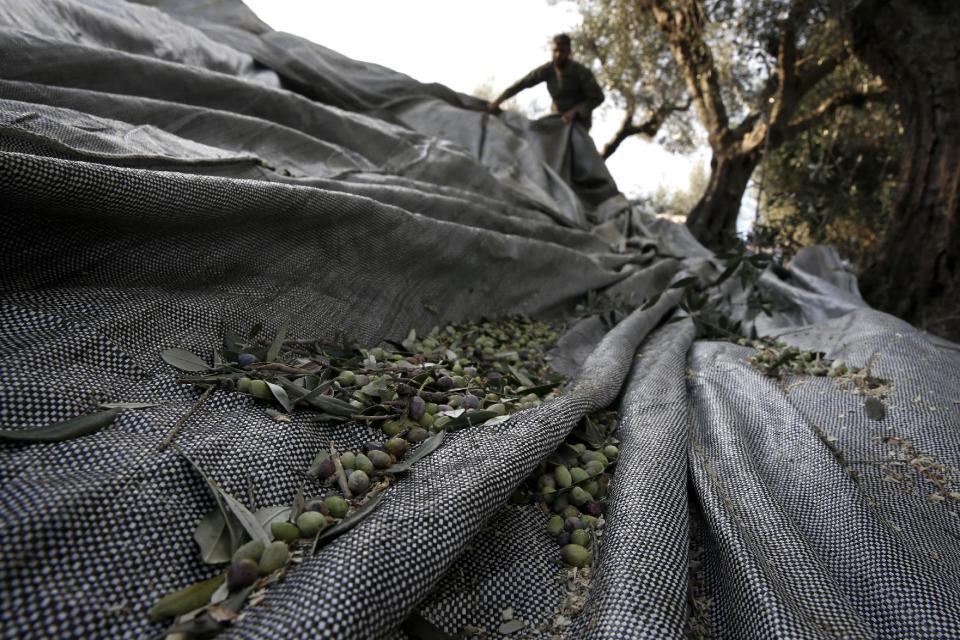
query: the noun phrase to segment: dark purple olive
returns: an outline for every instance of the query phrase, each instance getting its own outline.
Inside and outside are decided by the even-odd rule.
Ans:
[[[316,498],[309,501],[305,504],[304,509],[306,511],[315,511],[329,516],[330,510],[324,500],[320,498]]]
[[[589,515],[597,517],[603,513],[603,507],[601,503],[595,501],[591,501],[585,505],[584,509]]]
[[[316,478],[321,480],[325,480],[334,474],[336,469],[335,464],[332,458],[327,458],[320,463],[317,467]]]
[[[389,468],[393,463],[393,459],[389,453],[379,450],[373,450],[369,452],[368,456],[375,468],[381,470]]]
[[[480,399],[476,396],[472,394],[468,393],[463,398],[460,403],[460,407],[468,410],[477,409],[480,407],[481,403]]]
[[[465,376],[476,377],[477,373],[477,369],[474,367],[471,366],[463,368],[463,373]]]
[[[576,517],[567,517],[565,521],[565,528],[569,531],[583,528],[584,526],[580,519]]]
[[[502,374],[496,371],[489,371],[485,376],[488,382],[492,384],[499,384],[503,378]]]
[[[446,404],[439,404],[437,410],[438,412],[451,411],[453,410],[453,406]]]
[[[374,450],[385,451],[385,446],[383,442],[377,441],[371,441],[363,444],[363,449],[366,454]]]
[[[220,389],[224,391],[231,392],[236,390],[236,381],[231,378],[225,378],[220,381]]]
[[[560,546],[564,546],[570,542],[570,533],[566,532],[561,533],[557,538],[557,542]]]
[[[453,379],[449,376],[441,376],[435,383],[438,388],[445,391],[453,388],[454,384]]]
[[[233,591],[247,587],[253,584],[259,578],[259,570],[257,562],[248,558],[244,558],[231,563],[227,571],[226,581],[229,590]]]
[[[416,396],[411,396],[408,405],[409,416],[412,420],[419,421],[423,416],[426,410],[426,403],[423,398]]]
[[[256,356],[252,354],[248,353],[240,353],[237,360],[238,364],[242,367],[246,367],[251,365],[257,362],[258,360]]]
[[[385,450],[396,458],[401,460],[406,453],[409,445],[403,438],[395,437],[387,441],[385,445]]]

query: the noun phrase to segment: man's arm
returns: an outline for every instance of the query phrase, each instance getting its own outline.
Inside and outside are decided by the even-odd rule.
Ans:
[[[536,68],[502,92],[497,98],[488,104],[488,110],[492,111],[496,111],[501,103],[507,100],[525,89],[531,88],[543,82],[547,79],[546,71],[549,71],[550,63]]]
[[[564,122],[572,121],[574,115],[572,111],[579,113],[586,122],[590,122],[591,112],[599,106],[605,99],[604,93],[590,70],[584,66],[582,72],[580,80],[582,88],[586,97],[585,100],[578,104],[564,115]],[[569,113],[569,119],[566,117]]]

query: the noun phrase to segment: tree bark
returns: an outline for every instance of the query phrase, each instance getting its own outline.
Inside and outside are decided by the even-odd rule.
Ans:
[[[711,170],[708,185],[702,197],[687,218],[687,224],[694,236],[707,246],[719,250],[729,249],[735,242],[736,222],[740,209],[741,202],[750,178],[761,158],[759,150],[745,153],[715,153],[711,161]]]
[[[864,0],[846,15],[855,50],[882,79],[900,107],[905,142],[900,175],[900,189],[888,227],[876,254],[874,264],[860,277],[865,296],[872,304],[943,335],[960,340],[960,217],[957,210],[960,197],[960,4],[954,0]]]

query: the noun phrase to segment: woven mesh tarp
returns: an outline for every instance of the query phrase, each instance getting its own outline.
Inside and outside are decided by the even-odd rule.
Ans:
[[[620,196],[584,131],[547,120],[485,116],[481,102],[269,29],[239,2],[133,4],[110,0],[0,1],[0,428],[27,430],[85,413],[103,402],[161,401],[161,406],[123,414],[103,432],[58,444],[0,444],[0,633],[7,638],[140,638],[163,632],[145,613],[160,595],[213,574],[199,559],[191,534],[213,498],[183,457],[158,445],[197,397],[158,357],[162,349],[182,346],[208,358],[226,331],[287,322],[291,336],[331,338],[344,329],[364,345],[441,323],[516,312],[554,316],[597,289],[644,299],[664,289],[679,272],[707,273],[719,267],[683,228],[649,216]],[[736,309],[746,326],[870,370],[891,384],[881,421],[865,414],[862,397],[823,377],[784,385],[747,363],[754,349],[729,342],[695,341],[690,321],[657,326],[672,313],[680,294],[674,290],[610,328],[595,318],[579,321],[560,342],[554,365],[576,378],[564,396],[500,424],[456,432],[389,490],[377,511],[293,571],[226,633],[230,638],[399,637],[401,624],[415,611],[449,634],[469,627],[494,636],[505,608],[528,623],[527,637],[562,606],[556,547],[534,509],[503,505],[512,491],[588,411],[610,405],[619,410],[621,448],[593,584],[583,611],[564,632],[572,637],[682,637],[690,614],[691,582],[708,604],[701,621],[716,638],[960,638],[960,503],[935,494],[924,470],[938,464],[947,482],[941,496],[960,490],[960,358],[957,348],[867,307],[833,252],[816,248],[799,255],[784,273],[765,272],[760,284],[779,304],[771,318]],[[361,445],[368,433],[310,420],[309,411],[277,423],[245,395],[217,392],[191,420],[176,441],[210,476],[253,508],[288,503],[316,451],[334,442],[342,449]]]

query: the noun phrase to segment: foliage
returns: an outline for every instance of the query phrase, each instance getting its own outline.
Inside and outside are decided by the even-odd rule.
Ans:
[[[641,8],[639,3],[627,0],[578,0],[582,22],[572,34],[575,49],[579,54],[582,62],[592,68],[599,82],[607,92],[608,103],[624,111],[631,121],[636,113],[651,113],[665,105],[681,105],[687,98],[682,77],[652,20]],[[667,119],[655,137],[655,141],[674,152],[690,152],[698,142],[693,119],[689,117],[672,117]]]
[[[901,128],[897,121],[895,109],[888,104],[869,104],[857,111],[842,110],[820,127],[812,128],[773,151],[764,162],[758,179],[761,190],[761,212],[751,239],[752,244],[788,258],[801,247],[816,244],[832,244],[845,259],[862,266],[876,245],[891,212],[898,178]],[[863,84],[872,80],[859,64],[850,64],[847,73],[859,75]]]

